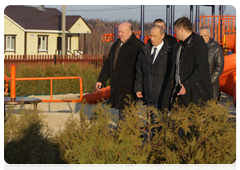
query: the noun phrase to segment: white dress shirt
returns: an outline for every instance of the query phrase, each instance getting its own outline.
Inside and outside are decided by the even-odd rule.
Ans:
[[[151,54],[152,55],[154,51],[154,48],[156,47],[157,48],[155,56],[153,60],[153,61],[152,65],[154,63],[157,57],[159,52],[164,44],[164,41],[162,41],[157,47],[155,46],[153,46],[152,45]]]

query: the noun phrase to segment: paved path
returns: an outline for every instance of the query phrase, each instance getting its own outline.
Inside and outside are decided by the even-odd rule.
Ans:
[[[54,135],[58,132],[63,130],[65,125],[65,123],[71,114],[74,118],[79,118],[79,112],[82,104],[80,103],[63,102],[53,103],[48,102],[50,103],[40,102],[42,103],[39,103],[37,108],[39,114],[44,115],[44,119],[52,133]],[[71,98],[75,98],[79,96],[78,94],[65,94],[63,95],[53,95],[53,99]],[[233,101],[233,97],[223,94],[222,93],[222,98],[220,104],[223,105],[229,100],[230,102]],[[86,113],[89,118],[91,117],[91,112],[92,108],[96,105],[85,105],[84,109],[87,109],[87,113]],[[236,118],[236,109],[232,104],[229,108],[231,116]],[[42,99],[50,99],[50,95],[42,96],[36,96],[32,95],[31,97]],[[118,110],[114,109],[111,109],[113,116],[117,116],[118,118]],[[15,112],[17,112],[18,108],[22,106],[15,106]],[[32,107],[34,106],[26,105],[25,104],[24,108]]]

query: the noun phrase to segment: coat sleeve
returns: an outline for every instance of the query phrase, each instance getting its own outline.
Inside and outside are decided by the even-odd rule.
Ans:
[[[214,60],[214,63],[213,63],[215,66],[213,71],[210,76],[211,78],[211,82],[212,84],[216,82],[222,73],[223,72],[224,64],[224,60],[223,53],[220,46],[216,46],[216,47],[213,60]]]
[[[106,82],[110,77],[110,57],[111,49],[105,61],[104,62],[103,68],[102,69],[99,75],[97,82],[102,82],[100,83],[105,84]]]
[[[140,50],[138,57],[136,65],[136,73],[134,85],[134,93],[139,92],[137,91],[143,92],[143,87],[142,83],[143,79],[142,69],[141,54],[142,53]]]
[[[182,83],[186,90],[186,92],[191,91],[199,82],[203,76],[210,76],[209,73],[208,53],[208,48],[203,39],[202,42],[203,43],[200,43],[194,47],[196,49],[194,49],[195,51],[193,55],[195,55],[195,66],[192,73],[190,75],[187,79],[183,82]]]

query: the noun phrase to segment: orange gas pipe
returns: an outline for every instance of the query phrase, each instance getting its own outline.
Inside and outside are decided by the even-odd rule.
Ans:
[[[234,35],[236,36],[235,39],[235,53],[238,53],[238,34]]]
[[[11,99],[15,99],[16,97],[16,68],[14,64],[12,64],[11,67],[11,80],[12,78],[11,83],[11,96],[10,94]]]

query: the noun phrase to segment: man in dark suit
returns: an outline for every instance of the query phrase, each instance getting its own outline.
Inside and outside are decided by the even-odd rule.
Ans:
[[[213,94],[209,72],[208,53],[208,48],[202,37],[192,31],[192,24],[190,20],[185,17],[177,19],[174,23],[174,25],[177,37],[179,40],[179,42],[173,46],[173,50],[172,69],[170,75],[173,77],[169,79],[172,81],[168,83],[168,87],[165,94],[170,97],[170,104],[174,103],[178,98],[178,104],[182,106],[188,106],[191,102],[197,104],[201,104],[207,101],[213,97]]]
[[[150,35],[150,41],[146,45],[142,46],[141,50],[139,53],[137,62],[136,67],[136,76],[134,86],[134,91],[139,99],[141,97],[148,107],[152,106],[158,109],[162,110],[166,109],[162,105],[162,101],[164,101],[163,94],[164,94],[168,79],[171,66],[171,48],[168,43],[167,39],[164,39],[165,33],[164,29],[160,26],[156,25],[152,27]],[[155,121],[155,114],[152,110],[148,114],[151,119],[152,124],[158,123]],[[156,127],[151,130],[151,136],[153,137],[155,135]]]
[[[169,47],[168,40],[164,39],[165,33],[163,28],[159,26],[155,25],[151,30],[150,37],[150,41],[146,45],[142,46],[140,53],[139,51],[138,60],[136,66],[136,76],[134,86],[134,91],[137,97],[143,99],[147,105],[151,105],[159,109],[163,110],[162,104],[162,100],[163,94],[165,90],[167,81],[169,77],[169,74],[171,66],[171,48]]]
[[[165,38],[168,42],[169,46],[173,47],[173,45],[177,43],[177,39],[176,38],[172,36],[167,34],[166,32],[165,34]],[[161,26],[163,29],[166,29],[166,26],[164,20],[160,19],[156,19],[153,23],[155,25]]]
[[[138,53],[141,48],[144,44],[144,43],[135,37],[131,24],[127,22],[122,22],[118,27],[118,33],[119,39],[115,42],[113,44],[111,48],[107,58],[105,61],[96,84],[96,90],[100,89],[102,85],[110,78],[111,93],[110,94],[109,103],[113,107],[119,110],[119,119],[123,119],[122,111],[127,103],[124,99],[127,99],[127,95],[130,95],[130,98],[134,96],[133,88],[134,84],[135,70],[135,66]]]

